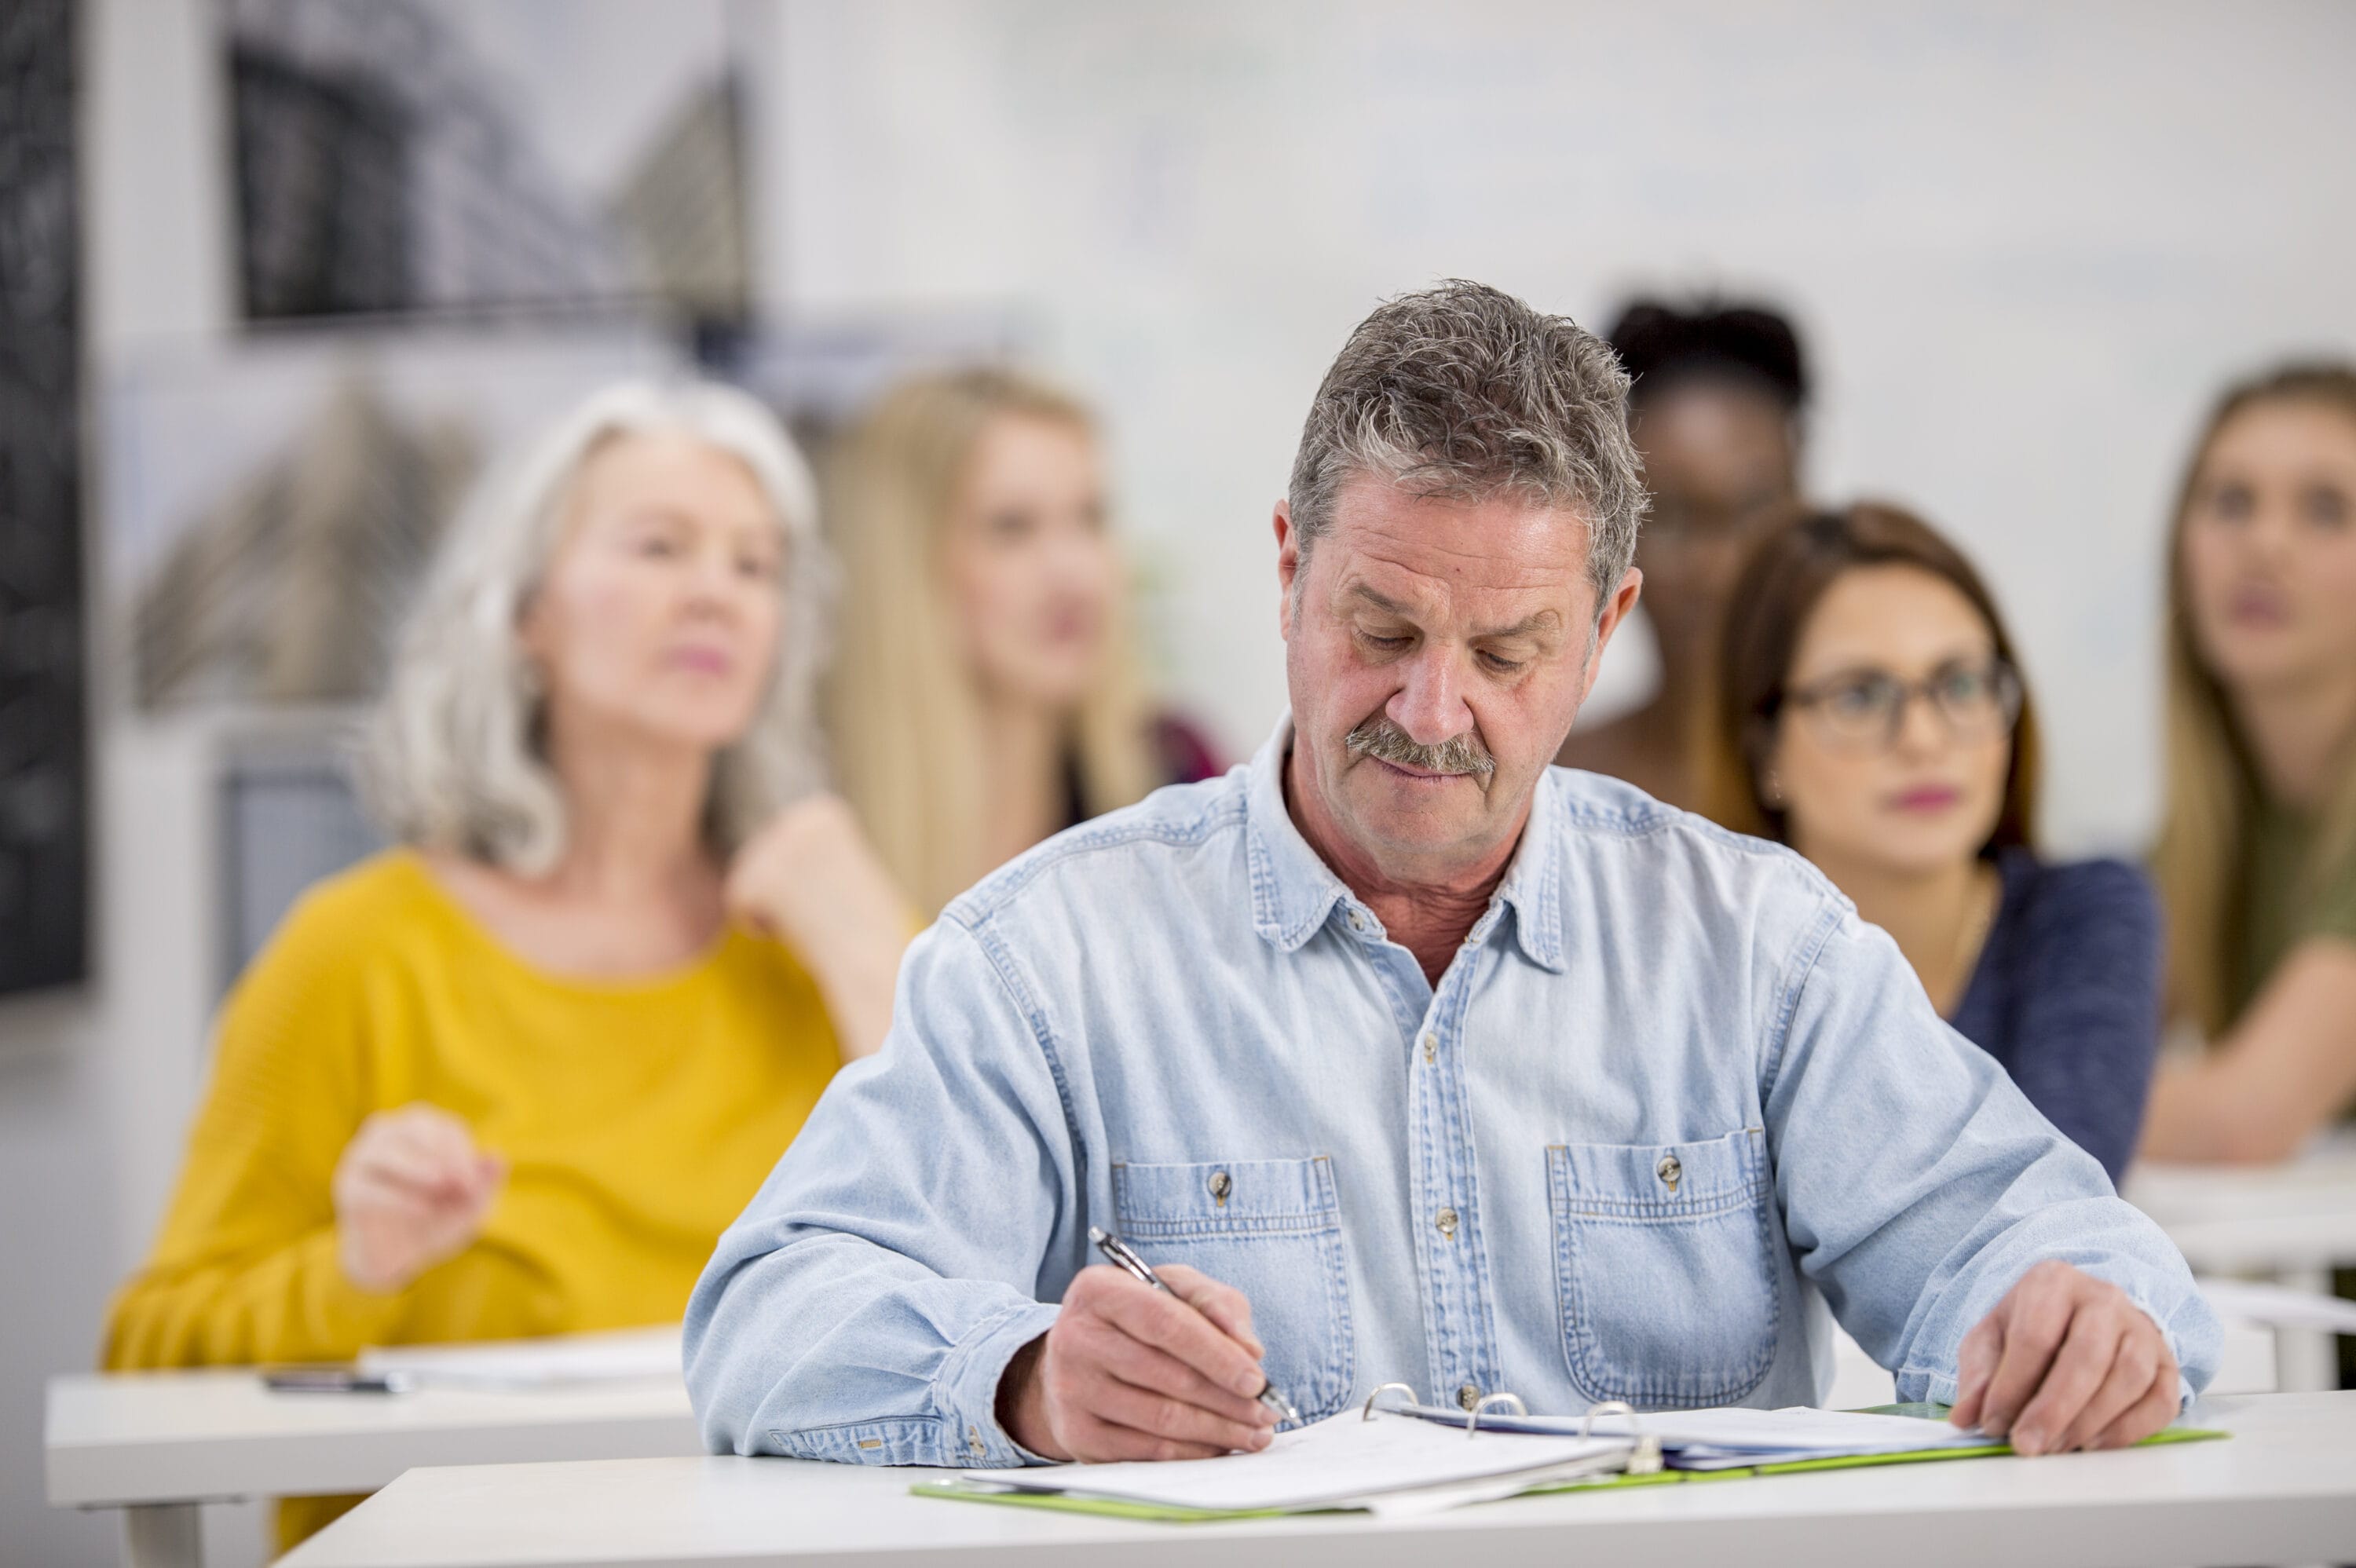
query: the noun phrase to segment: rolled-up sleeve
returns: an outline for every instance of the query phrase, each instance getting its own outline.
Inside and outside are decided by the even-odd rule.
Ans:
[[[686,1377],[706,1442],[716,1450],[893,1464],[1006,1466],[1029,1459],[994,1417],[997,1382],[1012,1355],[1053,1323],[1057,1307],[1036,1299],[1043,1264],[1075,1210],[1076,1165],[1056,1072],[1044,1051],[1036,1010],[1019,998],[996,958],[968,928],[946,919],[916,941],[902,968],[891,1034],[880,1055],[842,1071],[743,1216],[723,1236],[688,1305],[685,1349]]]
[[[2038,1113],[1996,1062],[1940,1021],[1890,938],[1832,900],[1784,971],[1788,982],[1762,1062],[1762,1090],[1779,1201],[1802,1271],[1820,1286],[1838,1320],[1877,1360],[1896,1371],[1900,1399],[1954,1402],[1961,1340],[2037,1262],[2056,1258],[2118,1286],[2163,1329],[2183,1372],[2186,1397],[2206,1386],[2217,1365],[2222,1332],[2176,1247],[2149,1219],[2115,1196],[2100,1165]]]

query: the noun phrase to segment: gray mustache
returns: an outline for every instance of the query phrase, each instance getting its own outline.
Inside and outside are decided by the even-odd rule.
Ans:
[[[1436,745],[1419,744],[1385,715],[1377,714],[1362,722],[1345,737],[1345,749],[1353,754],[1446,774],[1476,775],[1486,780],[1495,770],[1494,761],[1469,734],[1457,736]]]

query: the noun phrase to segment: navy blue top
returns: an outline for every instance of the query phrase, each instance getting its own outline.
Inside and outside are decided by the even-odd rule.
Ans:
[[[2140,870],[2114,859],[2044,865],[2025,850],[2008,849],[1997,859],[2002,885],[2000,903],[1965,995],[1949,1022],[2003,1065],[2033,1104],[2067,1136],[2097,1158],[2115,1183],[2133,1156],[2161,1032],[2161,916],[2154,891]]]

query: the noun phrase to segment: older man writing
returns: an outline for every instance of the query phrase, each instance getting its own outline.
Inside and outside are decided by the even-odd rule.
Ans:
[[[689,1380],[710,1441],[740,1451],[925,1465],[1202,1456],[1265,1445],[1276,1415],[1252,1397],[1269,1381],[1312,1421],[1392,1379],[1466,1404],[1511,1390],[1534,1411],[1809,1403],[1829,1379],[1829,1309],[1900,1381],[2029,1453],[2130,1443],[2167,1423],[2213,1367],[2219,1331],[2173,1247],[1931,1007],[1897,949],[1804,862],[1596,777],[1548,768],[1640,587],[1629,561],[1644,501],[1618,365],[1596,337],[1486,287],[1456,283],[1382,305],[1353,335],[1318,391],[1274,530],[1291,712],[1248,767],[1064,833],[959,898],[910,953],[883,1056],[845,1072],[711,1263],[689,1309]],[[1091,1259],[1090,1226],[1120,1232],[1178,1293],[1167,1296]]]

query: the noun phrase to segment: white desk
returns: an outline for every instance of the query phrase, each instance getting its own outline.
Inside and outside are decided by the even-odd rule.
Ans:
[[[683,1386],[677,1378],[525,1392],[490,1392],[434,1388],[397,1395],[277,1393],[265,1389],[252,1371],[218,1371],[62,1377],[48,1384],[46,1431],[48,1501],[53,1506],[126,1509],[125,1562],[138,1568],[166,1564],[192,1568],[200,1560],[198,1506],[206,1500],[369,1492],[420,1465],[481,1465],[532,1460],[626,1459],[701,1454],[703,1450]]]
[[[2300,1157],[2278,1166],[2252,1168],[2137,1164],[2129,1172],[2122,1194],[2162,1225],[2197,1273],[2264,1277],[2294,1288],[2329,1293],[2332,1268],[2356,1266],[2356,1133],[2342,1131],[2327,1137]],[[2336,1350],[2329,1334],[2286,1330],[2277,1337],[2280,1386],[2288,1389],[2329,1389],[2337,1385]]]
[[[856,1564],[861,1568],[1247,1568],[1328,1562],[1352,1568],[1430,1568],[1430,1564],[1744,1563],[1746,1568],[1879,1563],[2012,1568],[2188,1565],[2356,1559],[2356,1393],[2221,1398],[2200,1419],[2237,1432],[2231,1441],[2030,1460],[1981,1459],[1526,1499],[1408,1521],[1343,1514],[1188,1527],[1145,1523],[912,1497],[908,1486],[929,1472],[730,1457],[413,1470],[296,1550],[280,1568],[743,1568]]]

